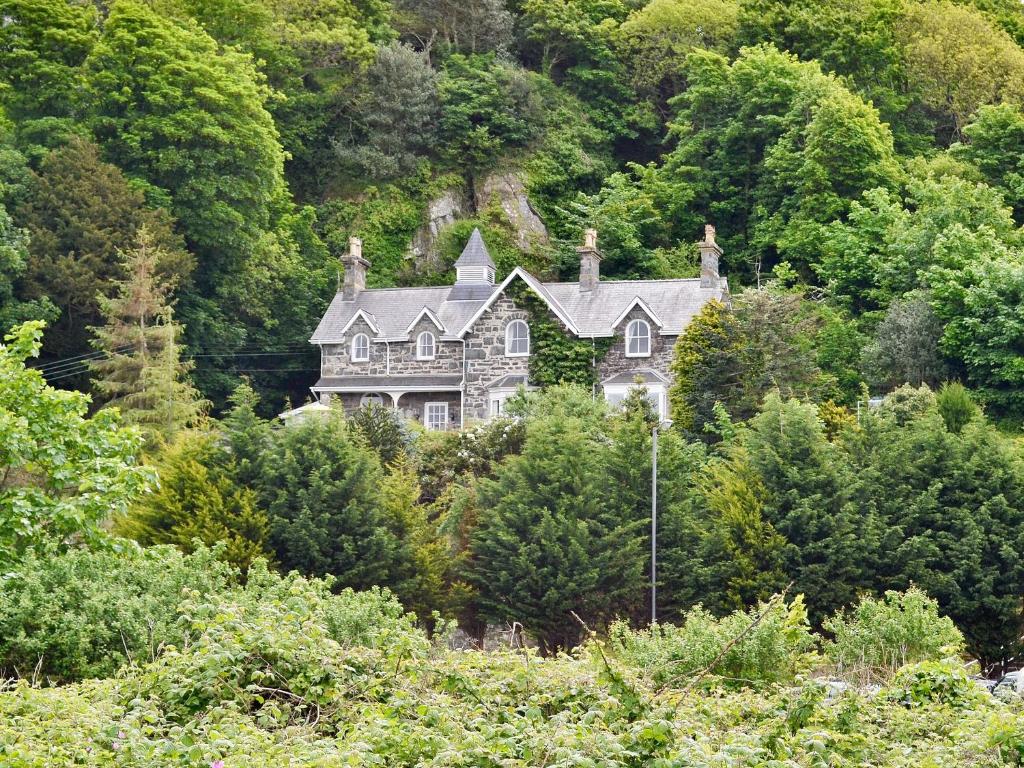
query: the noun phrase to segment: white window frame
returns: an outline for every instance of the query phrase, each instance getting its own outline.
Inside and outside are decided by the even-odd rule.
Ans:
[[[351,360],[354,362],[368,362],[370,358],[370,340],[367,334],[363,333],[358,333],[353,338],[351,344]],[[365,355],[360,357],[357,351],[360,340],[365,340]]]
[[[621,403],[632,389],[640,388],[646,390],[648,397],[657,401],[655,410],[659,420],[664,420],[668,417],[667,405],[668,407],[666,387],[663,383],[654,382],[642,384],[635,383],[625,384],[606,384],[603,388],[606,402],[611,404],[614,397],[617,401],[612,407],[621,407]]]
[[[376,405],[383,406],[385,401],[383,396],[379,393],[375,392],[368,392],[361,396],[359,405],[361,408],[366,406],[371,403]]]
[[[423,331],[417,336],[416,349],[416,360],[431,360],[435,359],[437,347],[437,341],[435,335],[429,331]],[[430,350],[429,354],[424,353],[424,339],[429,336]]]
[[[635,358],[650,357],[653,340],[650,323],[642,319],[636,318],[627,323],[625,345],[626,343],[625,356],[631,358]],[[644,339],[646,337],[646,351],[631,352],[631,342],[635,340],[639,341]],[[636,333],[637,328],[643,328],[646,333],[645,337]]]
[[[439,402],[427,402],[424,404],[423,417],[423,424],[426,429],[433,431],[447,431],[448,427],[449,411],[449,405],[447,401]],[[432,426],[431,411],[432,407],[438,407],[443,409],[442,421],[440,426]]]
[[[505,332],[505,357],[528,357],[530,353],[530,345],[531,341],[529,325],[523,320],[517,319],[509,322],[506,327]],[[514,352],[511,348],[511,343],[513,340],[511,337],[512,329],[521,326],[526,329],[525,341],[526,345],[525,351]],[[516,339],[513,341],[521,341],[521,339]]]

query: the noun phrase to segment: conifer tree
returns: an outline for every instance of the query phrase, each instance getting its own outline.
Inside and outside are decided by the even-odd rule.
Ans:
[[[100,310],[106,322],[104,326],[93,329],[96,336],[94,347],[106,354],[90,364],[96,389],[105,405],[120,407],[126,421],[141,426],[151,446],[170,439],[180,430],[199,422],[205,405],[187,377],[194,363],[181,360],[177,339],[181,334],[181,325],[174,323],[170,282],[157,277],[156,265],[164,255],[144,226],[139,231],[134,248],[122,253],[126,278],[118,282],[114,296],[100,298]]]
[[[483,479],[478,485],[480,521],[471,541],[472,562],[470,580],[478,591],[478,603],[483,614],[494,621],[522,623],[546,654],[571,647],[579,641],[581,630],[569,611],[573,611],[595,628],[636,605],[645,584],[647,517],[636,519],[618,504],[608,469],[608,442],[600,410],[589,403],[590,393],[580,388],[565,388],[545,398],[556,407],[529,423],[523,453],[505,460],[496,480]]]
[[[156,464],[160,480],[158,490],[142,499],[127,516],[118,520],[116,530],[144,545],[173,544],[190,553],[197,539],[208,545],[225,544],[222,559],[246,572],[256,557],[268,557],[269,525],[267,515],[256,507],[254,491],[236,485],[218,459],[221,451],[211,434],[192,434],[182,438],[162,453]]]

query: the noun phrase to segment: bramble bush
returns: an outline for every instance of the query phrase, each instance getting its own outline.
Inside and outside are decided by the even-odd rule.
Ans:
[[[845,677],[888,677],[904,665],[922,662],[937,661],[964,650],[964,638],[950,618],[939,615],[938,603],[914,586],[904,592],[887,591],[883,598],[864,597],[849,613],[841,610],[824,622],[824,629],[833,636],[824,645],[824,653]]]
[[[120,666],[129,661],[146,662],[156,657],[164,643],[181,643],[182,635],[175,612],[185,587],[208,595],[224,591],[235,578],[231,567],[217,561],[219,550],[201,547],[188,556],[171,546],[140,547],[125,541],[124,552],[73,550],[57,555],[28,555],[14,568],[0,575],[0,676],[34,677],[41,681],[58,682],[113,675]]]
[[[707,685],[719,684],[763,686],[767,684],[790,682],[809,665],[815,644],[801,595],[788,602],[780,600],[770,605],[761,604],[749,611],[737,611],[719,620],[699,606],[687,612],[681,625],[661,624],[642,630],[632,630],[626,622],[615,622],[610,629],[611,646],[617,659],[657,684],[684,683],[708,668],[734,638],[741,637],[711,670]],[[744,630],[763,612],[763,617],[753,629],[743,636]]]

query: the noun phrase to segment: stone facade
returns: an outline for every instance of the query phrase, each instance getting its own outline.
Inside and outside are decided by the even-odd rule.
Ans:
[[[658,327],[642,308],[635,306],[614,329],[614,342],[598,366],[598,382],[603,381],[617,374],[643,368],[649,368],[657,371],[668,379],[670,377],[669,368],[674,352],[675,343],[678,337],[674,335],[661,335],[658,331]],[[651,355],[647,357],[627,357],[625,332],[628,323],[634,319],[642,319],[648,322],[651,328]]]
[[[323,376],[385,376],[445,374],[454,375],[465,373],[465,398],[460,402],[460,392],[408,392],[399,398],[398,408],[410,418],[422,424],[426,402],[447,402],[449,406],[449,428],[461,428],[463,415],[467,422],[490,417],[490,384],[507,375],[525,375],[529,373],[529,357],[510,357],[505,355],[505,335],[508,324],[514,320],[530,321],[528,312],[518,306],[511,297],[503,295],[494,301],[475,323],[462,341],[441,341],[441,332],[427,316],[422,317],[413,328],[408,341],[373,342],[373,331],[362,318],[357,319],[346,334],[345,343],[323,345],[322,372]],[[662,336],[654,322],[640,306],[632,308],[615,328],[612,346],[598,362],[597,378],[599,382],[618,374],[642,368],[654,369],[667,378],[677,336]],[[626,357],[626,325],[634,319],[644,319],[651,325],[651,355],[644,357]],[[370,336],[370,359],[366,362],[352,362],[351,357],[351,340],[358,332]],[[435,334],[436,356],[431,360],[420,360],[415,356],[418,334],[426,331]],[[363,393],[344,393],[335,395],[347,411],[360,407]],[[386,391],[380,390],[385,405],[394,405]],[[551,312],[548,316],[564,329],[564,324]]]
[[[462,344],[458,341],[443,341],[441,332],[428,317],[424,316],[414,327],[407,341],[373,341],[374,334],[362,317],[356,321],[345,335],[344,344],[323,344],[321,372],[323,376],[373,375],[397,375],[461,374],[462,356]],[[416,349],[418,337],[421,332],[431,332],[435,337],[435,358],[430,360],[417,360]],[[369,360],[365,362],[352,361],[351,356],[351,341],[359,333],[365,333],[370,339]]]
[[[500,378],[512,374],[527,374],[529,369],[529,357],[505,357],[505,333],[507,325],[514,320],[529,321],[528,313],[517,306],[509,296],[500,296],[483,314],[466,336],[466,374],[465,413],[467,421],[473,419],[486,419],[489,415],[488,385]]]

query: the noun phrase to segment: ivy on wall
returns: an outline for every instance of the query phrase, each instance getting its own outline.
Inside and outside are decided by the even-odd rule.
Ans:
[[[574,339],[553,316],[546,303],[521,281],[512,281],[505,291],[511,299],[528,313],[531,344],[529,366],[530,383],[539,386],[548,386],[564,383],[576,384],[590,388],[597,384],[597,367],[614,343],[614,337],[594,339]]]

